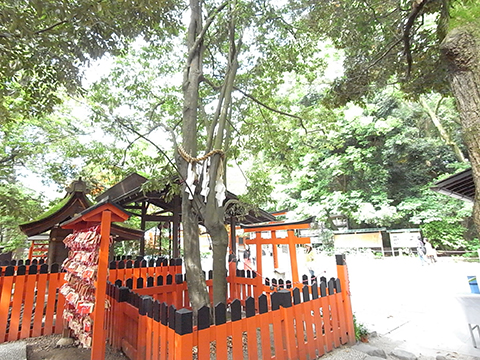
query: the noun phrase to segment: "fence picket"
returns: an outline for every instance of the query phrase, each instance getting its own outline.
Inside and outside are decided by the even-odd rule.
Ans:
[[[41,336],[43,325],[42,327],[44,309],[45,303],[46,294],[46,290],[48,282],[50,275],[49,273],[42,273],[38,275],[37,286],[37,295],[34,307],[35,307],[34,317],[33,318],[33,322],[32,337],[36,337]]]
[[[286,340],[284,324],[284,319],[280,316],[276,312],[274,316],[272,311],[268,312],[270,318],[270,322],[273,326],[273,337],[274,343],[275,359],[281,360],[287,359],[287,355],[286,346],[287,348]]]
[[[211,338],[210,325],[211,323],[210,308],[206,306],[202,306],[197,312],[197,336],[195,340],[197,347],[197,352],[198,360],[210,360],[210,346]]]
[[[328,300],[330,308],[330,325],[333,337],[334,346],[335,348],[340,346],[339,322],[337,306],[337,303],[335,295],[335,279],[331,278],[328,283]]]
[[[152,305],[153,309],[152,310],[153,315],[152,330],[152,360],[159,360],[160,344],[160,325],[161,327],[160,318],[160,303],[156,300],[155,300]]]
[[[346,322],[345,313],[343,309],[343,300],[342,296],[340,283],[339,279],[335,279],[335,296],[336,308],[337,312],[336,314],[338,321],[338,332],[339,340],[342,345],[348,343],[347,329]]]
[[[147,338],[150,333],[145,331],[148,327],[148,318],[144,309],[143,302],[146,300],[142,299],[142,305],[140,306],[138,319],[138,323],[137,328],[142,330],[137,332],[137,344],[136,348],[137,350],[137,354],[136,358],[140,360],[141,359],[147,359]]]
[[[231,308],[231,322],[232,350],[233,360],[243,360],[243,330],[245,326],[244,322],[242,322],[241,308],[241,304],[240,300],[236,299],[231,303],[230,310]]]
[[[165,351],[166,359],[171,360],[169,359],[174,358],[175,350],[175,334],[176,336],[174,329],[173,329],[169,327],[166,328],[167,336],[166,334],[167,341],[167,345]]]
[[[26,269],[25,265],[18,266],[17,275],[15,278],[15,285],[12,302],[11,309],[11,314],[9,323],[9,327],[7,341],[13,341],[18,340],[18,333],[21,317],[21,307],[23,303],[24,299],[24,290],[26,279]]]
[[[13,285],[15,280],[14,273],[14,266],[8,266],[5,270],[5,275],[1,290],[0,303],[0,324],[7,324],[7,320],[8,318],[11,301]],[[7,330],[7,326],[0,326],[0,343],[6,341]]]
[[[27,281],[25,289],[25,294],[26,294],[24,303],[23,312],[21,323],[21,328],[20,339],[22,339],[30,337],[31,325],[32,314],[34,309],[33,307],[35,290],[37,286],[37,274],[27,275]]]
[[[214,311],[215,313],[215,325],[214,329],[215,335],[215,340],[217,359],[228,359],[227,342],[227,336],[226,313],[226,308],[224,303],[218,303],[215,307]]]
[[[185,309],[181,309],[175,312],[175,359],[185,359],[192,356],[193,336],[193,312],[189,310]]]
[[[297,333],[297,341],[299,350],[299,358],[303,359],[307,358],[307,353],[309,359],[316,358],[314,343],[313,332],[311,318],[310,307],[308,303],[302,302],[294,306],[295,313],[296,319],[296,327],[302,329],[300,334]]]
[[[140,314],[144,314],[146,322],[146,328],[145,351],[145,359],[151,360],[152,356],[152,344],[153,338],[152,340],[153,320],[153,298],[149,296],[146,296],[142,298],[141,306],[141,310]]]
[[[50,335],[54,333],[54,321],[55,312],[58,317],[57,323],[62,319],[63,311],[63,304],[64,303],[60,304],[60,300],[56,305],[57,292],[59,288],[63,285],[64,281],[63,276],[64,278],[64,273],[51,273],[49,279],[48,284],[48,288],[47,293],[48,297],[45,315],[45,318],[43,330],[43,335]],[[63,295],[58,294],[58,300],[63,299]]]

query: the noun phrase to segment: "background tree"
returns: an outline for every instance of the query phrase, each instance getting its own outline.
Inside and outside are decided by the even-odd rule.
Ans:
[[[0,154],[0,186],[7,187],[19,180],[19,174],[31,172],[41,174],[44,179],[64,186],[80,173],[83,166],[109,157],[106,151],[114,149],[100,143],[86,144],[85,139],[94,131],[86,131],[68,116],[62,113],[62,105],[66,99],[65,94],[82,94],[81,81],[86,65],[106,54],[119,54],[126,49],[131,41],[141,35],[153,43],[161,41],[166,34],[177,31],[178,19],[177,3],[172,1],[139,0],[126,2],[119,6],[113,3],[85,1],[26,1],[20,2],[4,1],[0,2],[0,47],[2,54],[0,58],[0,123],[2,127]],[[15,197],[17,202],[22,203],[28,198],[23,189],[17,188],[14,192],[10,188],[0,194],[0,202],[10,204]],[[31,220],[32,212],[25,212],[24,216],[18,216],[13,209],[4,208],[5,215],[14,221],[4,220],[3,224]],[[56,117],[48,115],[54,110],[58,112]]]
[[[478,143],[479,105],[479,49],[478,45],[479,35],[477,18],[480,11],[478,2],[469,0],[443,1],[418,0],[412,1],[372,1],[368,2],[332,1],[320,4],[307,0],[291,0],[290,5],[296,9],[300,20],[299,26],[308,26],[317,31],[324,39],[330,39],[337,48],[343,50],[345,71],[343,76],[338,78],[333,85],[329,96],[325,97],[324,102],[331,106],[345,104],[349,101],[360,101],[366,96],[372,95],[375,91],[397,82],[404,93],[411,97],[415,98],[433,91],[443,94],[452,93],[455,98],[461,121],[476,184],[480,181],[479,150]],[[478,228],[480,228],[480,202],[475,201],[474,216]]]
[[[30,1],[1,1],[0,6],[0,46],[2,50],[2,56],[0,60],[0,112],[2,123],[6,120],[20,120],[24,117],[50,112],[63,100],[58,91],[62,88],[70,93],[81,93],[81,78],[86,64],[107,54],[119,54],[126,48],[131,40],[141,36],[152,42],[161,42],[165,35],[178,30],[178,22],[177,1],[139,0],[125,2],[120,5],[112,2],[83,0],[77,1]]]
[[[183,220],[187,275],[194,309],[209,303],[201,271],[198,241],[198,222],[203,222],[211,235],[214,249],[214,303],[226,301],[225,271],[228,238],[224,226],[224,208],[217,204],[215,186],[220,186],[228,160],[244,161],[254,153],[268,160],[267,167],[250,173],[265,184],[268,171],[290,174],[281,179],[295,184],[285,189],[291,197],[286,203],[300,207],[314,204],[317,214],[346,211],[361,225],[413,223],[418,214],[429,209],[424,202],[414,202],[425,193],[424,185],[457,164],[452,149],[456,145],[456,158],[465,151],[455,135],[454,125],[441,116],[442,139],[428,134],[441,128],[431,121],[449,106],[433,106],[436,94],[448,95],[445,78],[446,67],[441,64],[439,45],[445,31],[447,2],[417,1],[413,2],[373,1],[368,4],[346,1],[313,2],[292,0],[288,4],[265,1],[229,0],[225,2],[190,0],[186,8],[190,13],[189,25],[185,29],[179,24],[181,2],[138,0],[117,5],[83,1],[72,3],[31,2],[6,4],[0,42],[5,49],[4,66],[1,74],[4,118],[16,124],[49,112],[62,100],[60,90],[80,90],[80,65],[105,54],[117,54],[116,63],[108,77],[95,84],[90,102],[92,122],[104,131],[102,141],[92,141],[88,147],[79,141],[82,159],[79,165],[55,173],[96,174],[90,178],[99,183],[139,166],[158,180],[161,174],[178,172],[183,186]],[[203,162],[207,153],[210,160],[208,197],[200,195],[201,186],[185,186],[189,165]],[[397,84],[411,99],[426,93],[422,108],[379,93],[379,89]],[[329,48],[328,41],[343,52],[344,75],[330,86],[329,82],[339,72],[326,64],[327,55],[339,61],[340,56]],[[336,108],[354,99],[366,107],[360,115],[348,114],[356,108]],[[251,183],[249,194],[268,202],[267,194]],[[73,157],[66,142],[60,148],[67,159]],[[198,173],[197,185],[203,183],[203,173]],[[438,23],[440,38],[433,36]],[[179,64],[186,64],[181,77]],[[165,156],[176,158],[175,166]],[[471,3],[457,1],[471,7]]]
[[[398,92],[384,92],[377,95],[375,102],[367,104],[364,108],[351,105],[344,108],[343,112],[335,111],[336,123],[328,131],[312,133],[298,138],[291,136],[287,143],[291,148],[289,155],[278,158],[276,153],[270,154],[264,151],[263,158],[271,170],[270,182],[276,181],[278,191],[284,195],[277,206],[294,209],[306,216],[316,214],[320,221],[328,223],[330,214],[343,214],[349,217],[351,228],[387,226],[396,228],[417,226],[454,213],[454,208],[463,208],[463,203],[432,192],[428,186],[439,177],[469,165],[458,162],[453,151],[439,135],[436,127],[430,122],[430,117],[419,104],[404,101]],[[438,109],[444,116],[443,120],[445,127],[451,126],[455,118],[448,118],[448,103]]]
[[[18,229],[18,224],[32,219],[42,213],[42,199],[35,195],[33,192],[26,189],[18,183],[14,184],[2,182],[0,186],[0,251],[4,252],[13,251],[25,245],[26,236]]]

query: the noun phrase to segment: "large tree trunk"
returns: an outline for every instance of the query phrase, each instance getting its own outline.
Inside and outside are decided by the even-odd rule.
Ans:
[[[465,137],[465,142],[468,148],[476,190],[474,206],[474,219],[477,230],[480,231],[480,114],[480,31],[472,25],[457,28],[448,33],[441,47],[442,54],[448,66],[449,78],[452,91],[455,97]]]
[[[202,29],[202,18],[200,0],[190,0],[191,15],[191,19],[188,31],[188,39],[187,39],[189,54],[184,74],[183,90],[184,94],[183,125],[182,123],[183,146],[186,152],[191,156],[195,157],[197,153],[197,120],[199,89],[199,84],[202,73],[202,60],[203,46],[195,43],[198,35]],[[195,208],[195,199],[190,201],[185,184],[182,186],[182,219],[183,231],[184,253],[187,281],[192,308],[196,311],[203,306],[209,306],[210,304],[204,276],[202,271],[200,253],[198,220],[199,210]],[[187,179],[187,169],[189,165],[185,160],[179,157],[178,162],[183,179]]]
[[[228,247],[229,235],[225,227],[224,211],[223,204],[218,204],[216,197],[215,189],[217,178],[219,173],[224,173],[225,167],[225,163],[219,153],[213,156],[210,169],[210,192],[208,197],[204,216],[205,220],[205,225],[212,239],[213,255],[213,300],[215,305],[221,302],[226,303],[227,299],[226,262]],[[230,116],[232,100],[232,91],[238,68],[238,55],[241,45],[241,38],[235,45],[235,24],[232,19],[229,30],[230,36],[229,65],[219,99],[218,106],[212,126],[209,132],[210,136],[207,150],[213,145],[215,149],[227,149],[229,144],[228,134],[229,132],[228,119]],[[216,128],[216,136],[213,135]]]
[[[218,206],[216,197],[215,186],[217,175],[219,171],[223,171],[223,167],[220,154],[215,154],[212,159],[210,174],[210,192],[207,201],[204,215],[206,228],[212,239],[213,259],[213,304],[226,303],[227,298],[226,264],[226,260],[229,236],[224,224],[224,208]]]

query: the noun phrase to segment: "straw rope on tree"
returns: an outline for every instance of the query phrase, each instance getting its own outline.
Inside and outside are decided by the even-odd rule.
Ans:
[[[206,204],[207,200],[207,197],[210,191],[210,176],[209,172],[210,162],[210,157],[214,155],[219,154],[221,158],[219,163],[213,188],[215,192],[215,197],[219,207],[223,207],[223,202],[226,196],[226,188],[223,179],[223,168],[222,164],[226,154],[220,149],[213,150],[201,157],[195,158],[188,154],[181,145],[177,145],[178,154],[189,164],[187,170],[187,176],[185,180],[186,187],[185,191],[189,194],[189,199],[193,200],[198,179],[203,176],[203,180],[201,183],[201,189],[200,194],[204,196]],[[202,168],[203,175],[199,175],[196,168],[198,163]]]
[[[220,154],[223,160],[225,158],[225,154],[223,150],[217,149],[213,150],[201,157],[197,158],[192,157],[191,155],[187,153],[180,143],[177,148],[179,153],[182,157],[183,159],[189,163],[196,163],[204,161],[208,158],[216,154]]]

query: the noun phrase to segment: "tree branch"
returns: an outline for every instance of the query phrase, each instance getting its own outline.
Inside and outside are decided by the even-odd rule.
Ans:
[[[167,160],[173,167],[178,174],[181,179],[184,180],[179,170],[174,162],[169,157],[164,150],[163,150],[146,136],[146,135],[139,132],[131,126],[127,125],[121,118],[115,117],[114,121],[116,122],[125,129],[137,135],[137,138],[133,141],[128,144],[127,149],[136,141],[141,138],[148,142],[156,148]],[[173,130],[168,127],[164,124],[159,122],[156,126],[149,130],[147,134],[151,133],[155,128],[161,127],[165,130],[170,133],[175,149],[177,146],[177,142]],[[100,116],[108,119],[110,117],[102,111],[92,108],[90,108],[93,112]],[[151,111],[155,111],[156,107]]]
[[[128,149],[137,141],[140,139],[145,139],[146,135],[150,134],[151,132],[160,127],[163,127],[163,124],[158,123],[157,125],[149,129],[149,130],[146,134],[142,135],[137,135],[137,137],[133,140],[128,142],[128,144],[123,153],[125,154],[123,156],[122,167],[125,163]],[[125,127],[126,129],[130,131],[134,131],[133,130],[124,126],[125,125],[121,122],[120,121],[120,125]]]
[[[206,84],[210,85],[211,88],[216,91],[222,90],[223,88],[222,86],[218,86],[213,83],[210,79],[203,77],[202,78],[202,82],[203,80]],[[227,120],[231,126],[238,135],[240,135],[240,134],[239,130],[235,128],[230,119]],[[221,101],[223,101],[222,99]]]
[[[2,158],[0,158],[0,164],[2,164],[13,161],[17,155],[19,153],[15,152],[12,152],[10,155]]]
[[[410,75],[413,61],[411,50],[410,48],[411,32],[413,26],[422,9],[430,0],[414,0],[412,4],[412,9],[407,19],[405,24],[403,33],[404,51],[407,61],[407,79]]]
[[[430,117],[431,120],[434,125],[439,133],[445,144],[451,147],[458,161],[464,163],[467,161],[460,148],[454,140],[452,140],[451,136],[443,126],[440,120],[437,116],[436,112],[432,110],[423,96],[420,96],[420,103]],[[442,100],[441,98],[437,106],[439,106],[441,100]]]
[[[158,108],[159,107],[164,104],[165,104],[166,100],[162,100],[160,101],[156,104],[155,105],[149,112],[150,112],[149,118],[151,122],[153,119],[153,117],[155,112]]]
[[[62,20],[44,29],[39,30],[34,32],[33,34],[37,35],[51,30],[58,26],[62,25],[68,22],[68,20]]]
[[[63,24],[68,22],[68,20],[63,20],[53,24],[46,28],[32,32],[34,36],[35,35],[38,35],[42,33],[47,32]],[[0,33],[0,38],[21,38],[21,36],[20,35],[16,35],[8,32],[3,32],[5,33]]]
[[[403,41],[403,38],[402,38],[393,43],[383,54],[370,64],[369,63],[368,67],[365,69],[368,70],[373,67],[389,54],[393,49],[393,48],[401,42]]]
[[[187,63],[190,63],[192,58],[200,45],[204,39],[205,34],[215,18],[217,14],[221,11],[228,5],[228,1],[226,1],[211,12],[210,16],[207,19],[204,26],[201,31],[198,35],[194,43],[189,52],[188,57]]]
[[[236,87],[233,88],[238,91],[248,98],[250,99],[259,105],[273,112],[296,119],[300,121],[300,126],[304,129],[305,133],[308,133],[308,131],[304,125],[303,123],[303,119],[299,116],[281,111],[282,110],[275,109],[267,105],[259,100],[253,96]]]
[[[176,165],[170,158],[163,149],[162,149],[145,135],[143,134],[142,134],[132,127],[124,123],[122,119],[116,116],[115,121],[117,122],[123,127],[133,133],[137,135],[137,139],[141,138],[148,142],[158,150],[167,160],[172,166],[178,174],[182,181],[185,181],[180,171]],[[174,143],[176,143],[175,139],[174,138]],[[158,126],[162,126],[161,124]]]

